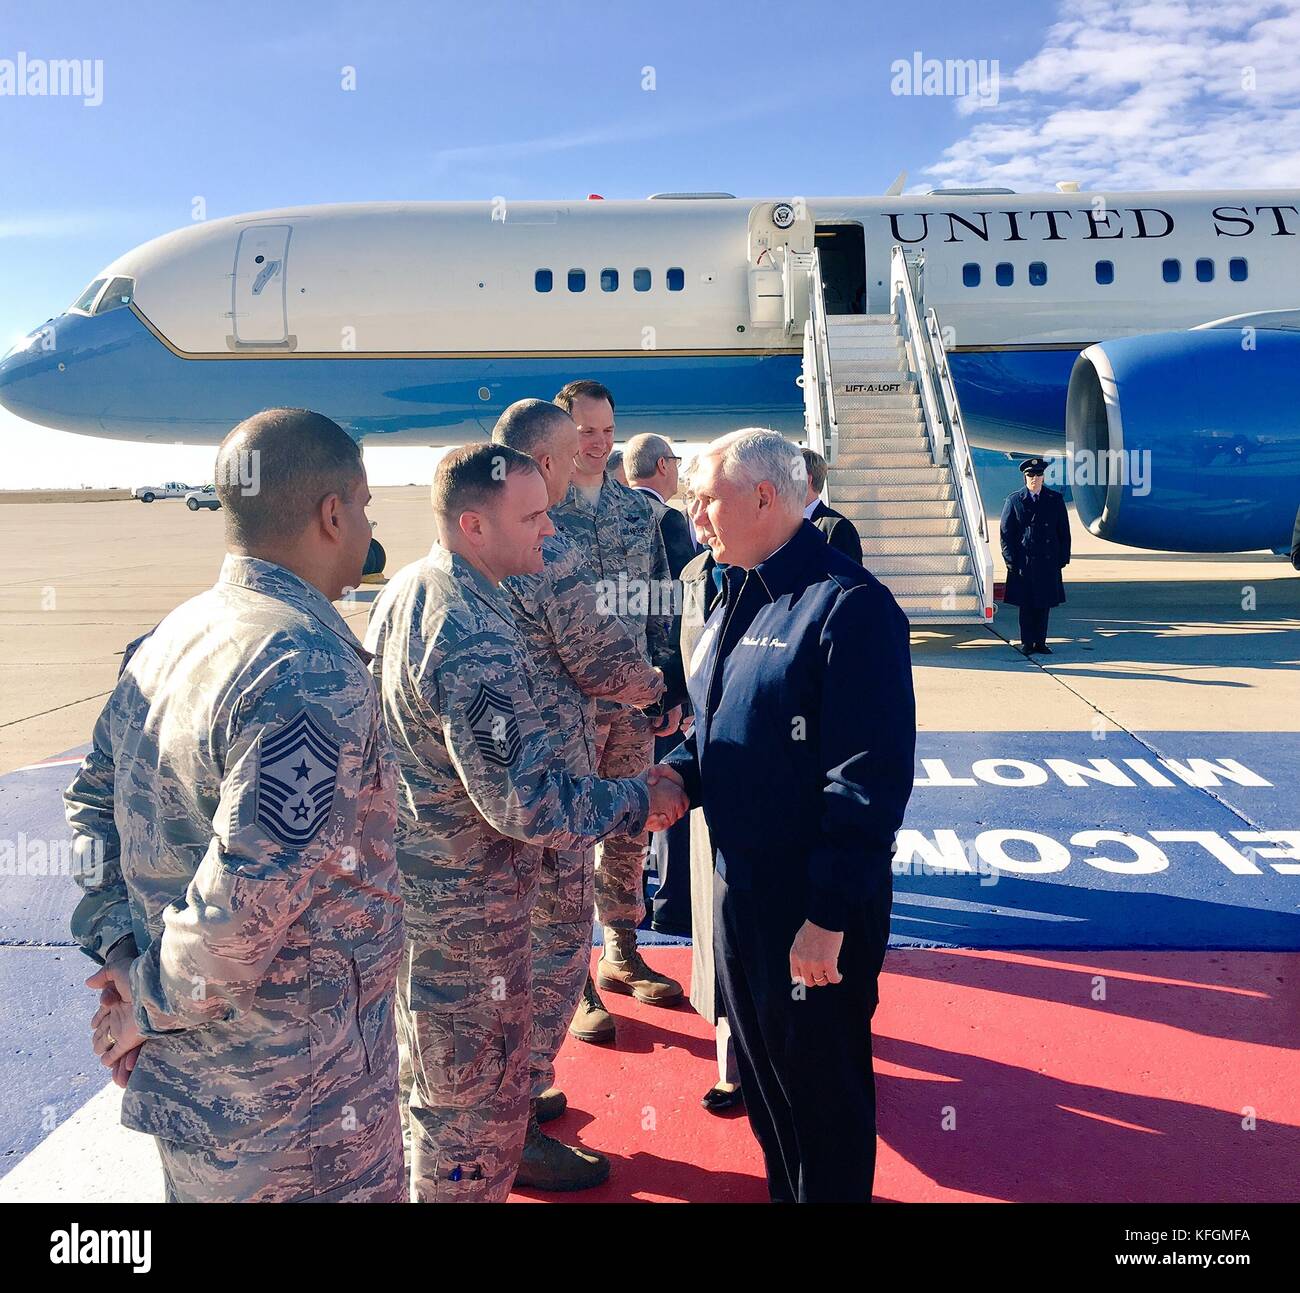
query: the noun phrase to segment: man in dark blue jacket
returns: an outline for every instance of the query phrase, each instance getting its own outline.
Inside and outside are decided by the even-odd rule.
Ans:
[[[1050,609],[1066,601],[1061,570],[1070,561],[1071,539],[1067,507],[1063,495],[1043,485],[1047,462],[1036,456],[1020,463],[1026,487],[1007,496],[1000,520],[1001,551],[1007,568],[1005,603],[1018,606],[1021,649],[1024,654],[1053,654],[1047,640]]]
[[[763,1150],[773,1201],[870,1201],[875,1172],[875,1102],[870,1033],[892,902],[891,855],[913,781],[915,718],[907,620],[884,585],[834,549],[803,516],[805,482],[798,449],[773,432],[747,429],[707,447],[694,474],[697,531],[726,570],[723,599],[712,612],[687,667],[696,727],[660,767],[660,774],[679,777],[693,806],[702,806],[716,851],[714,943],[722,1005],[732,1027],[751,1124]]]

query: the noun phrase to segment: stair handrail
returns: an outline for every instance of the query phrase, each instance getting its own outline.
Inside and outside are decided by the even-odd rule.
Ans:
[[[948,468],[957,493],[960,513],[980,597],[982,617],[989,620],[996,610],[992,595],[994,575],[988,523],[979,489],[959,401],[952,378],[946,349],[935,310],[931,308],[926,311],[925,324],[929,363],[933,367],[948,429]]]
[[[829,344],[829,332],[821,273],[819,252],[814,248],[808,273],[809,315],[807,327],[810,334],[811,350],[814,361],[814,378],[817,388],[818,425],[816,429],[820,443],[813,444],[813,426],[809,426],[809,447],[823,456],[829,465],[834,465],[837,459],[839,434],[832,377]]]
[[[925,263],[919,253],[908,253],[897,243],[891,250],[891,305],[903,336],[911,371],[916,373],[921,392],[924,420],[933,463],[944,464],[946,444],[945,428],[936,394],[924,333],[917,308],[913,269],[919,273]]]

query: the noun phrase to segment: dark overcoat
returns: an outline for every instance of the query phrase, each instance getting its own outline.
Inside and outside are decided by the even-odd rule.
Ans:
[[[1007,570],[1005,602],[1011,605],[1036,608],[1056,607],[1066,601],[1061,570],[1070,561],[1071,539],[1067,506],[1061,493],[1043,485],[1036,500],[1027,487],[1008,495],[1001,516],[1001,551]]]

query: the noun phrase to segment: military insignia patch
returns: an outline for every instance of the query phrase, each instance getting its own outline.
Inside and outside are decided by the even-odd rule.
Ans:
[[[259,753],[259,769],[256,818],[259,825],[274,838],[289,847],[300,848],[313,839],[328,817],[334,797],[341,748],[302,710],[293,720],[273,733],[264,734]]]
[[[513,705],[509,697],[481,682],[478,691],[467,713],[471,730],[481,753],[488,761],[504,768],[512,767],[520,755],[521,741]]]

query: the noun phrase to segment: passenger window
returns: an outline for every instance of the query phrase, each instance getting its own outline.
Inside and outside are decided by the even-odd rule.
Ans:
[[[573,293],[580,293],[585,291],[585,271],[581,269],[571,269],[568,273],[568,290]]]
[[[1028,280],[1031,286],[1042,286],[1046,284],[1048,276],[1046,262],[1030,262],[1028,269]]]
[[[1198,282],[1206,283],[1214,281],[1214,265],[1212,260],[1207,258],[1201,258],[1196,261],[1196,277]]]
[[[667,270],[666,275],[666,284],[669,291],[675,292],[684,290],[684,270],[679,267],[672,267]]]
[[[1003,287],[1012,285],[1014,280],[1014,268],[1012,264],[1004,262],[996,264],[995,271],[995,281],[997,285]]]
[[[1114,281],[1114,267],[1112,262],[1108,261],[1097,261],[1095,267],[1095,276],[1096,282],[1100,285],[1111,285]]]
[[[1231,281],[1238,282],[1246,281],[1248,274],[1248,270],[1247,261],[1243,258],[1233,258],[1229,260],[1229,273]]]
[[[553,285],[553,275],[551,270],[547,269],[540,269],[535,272],[535,290],[540,293],[548,293],[552,291]]]
[[[617,269],[611,268],[604,268],[600,274],[600,282],[601,290],[605,292],[613,292],[618,289],[619,279],[619,275]]]
[[[1177,259],[1165,259],[1162,264],[1162,274],[1164,283],[1176,283],[1180,281],[1181,273],[1181,262]]]
[[[962,276],[964,286],[970,288],[979,287],[981,279],[981,273],[979,264],[975,263],[967,263],[963,265]]]
[[[633,282],[634,290],[640,292],[650,291],[651,285],[651,271],[647,268],[642,267],[634,269]]]

